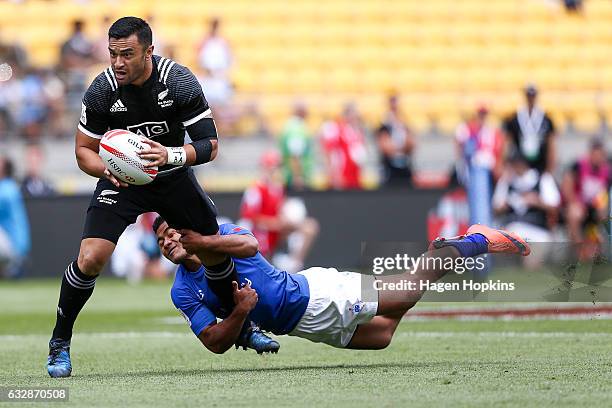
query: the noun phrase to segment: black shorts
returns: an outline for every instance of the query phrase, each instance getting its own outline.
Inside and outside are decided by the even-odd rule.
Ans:
[[[215,235],[218,230],[218,225],[216,220],[217,212],[213,202],[200,186],[191,168],[184,168],[176,171],[168,176],[156,178],[152,183],[142,186],[131,185],[126,188],[117,188],[108,179],[100,179],[91,200],[88,210],[83,234],[83,238],[102,238],[115,243],[128,225],[134,223],[140,214],[148,212],[157,212],[174,228],[178,229],[185,228],[191,229],[205,235]]]

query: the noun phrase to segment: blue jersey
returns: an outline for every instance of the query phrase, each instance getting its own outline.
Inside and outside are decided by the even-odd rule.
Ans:
[[[255,256],[247,258],[233,258],[239,280],[241,285],[251,281],[251,287],[258,293],[258,301],[255,307],[249,314],[249,319],[263,329],[279,335],[289,333],[297,324],[305,312],[310,296],[307,280],[302,274],[289,274],[274,267],[258,252]],[[196,336],[205,328],[214,323],[218,317],[227,317],[222,315],[219,299],[208,286],[204,267],[195,272],[188,271],[181,265],[177,270],[174,283],[171,292],[172,301],[189,323],[192,330]],[[247,230],[232,224],[221,224],[220,229],[220,235],[243,234],[252,234]]]
[[[31,245],[29,223],[23,200],[18,184],[13,180],[9,178],[0,179],[0,230],[4,230],[12,244],[12,248],[18,256],[24,257],[28,254]]]

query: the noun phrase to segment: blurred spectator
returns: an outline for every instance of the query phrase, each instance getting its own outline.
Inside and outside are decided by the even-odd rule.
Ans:
[[[378,147],[382,155],[382,183],[388,186],[402,186],[407,187],[412,185],[412,155],[415,145],[414,138],[410,130],[403,120],[399,107],[398,99],[398,95],[393,95],[388,98],[389,109],[385,118],[376,132]]]
[[[0,37],[0,63],[6,63],[13,67],[22,68],[28,66],[27,55],[25,49],[18,44],[14,43],[10,43],[3,41]]]
[[[570,12],[577,13],[582,11],[583,1],[581,0],[563,0],[563,2],[567,11]]]
[[[438,237],[443,236],[456,236],[465,234],[469,226],[469,209],[465,190],[459,186],[455,186],[452,190],[444,194],[436,206],[429,211],[427,220],[428,236],[428,241],[432,241]]]
[[[120,237],[116,247],[111,258],[111,271],[117,276],[126,278],[129,283],[139,283],[143,278],[158,279],[166,279],[170,273],[175,270],[175,265],[162,256],[161,258],[156,236],[152,230],[152,224],[157,215],[156,213],[146,213],[139,216],[134,224],[130,225]]]
[[[73,30],[70,36],[62,45],[60,51],[60,70],[62,79],[66,87],[66,101],[68,109],[75,116],[80,112],[82,96],[86,89],[88,76],[88,69],[91,64],[95,63],[93,44],[86,37],[84,33],[84,22],[76,19],[73,23]]]
[[[328,176],[332,189],[361,189],[361,166],[365,164],[366,154],[365,139],[361,121],[358,113],[354,104],[350,103],[344,107],[342,114],[337,120],[324,123],[321,130],[321,139]]]
[[[230,72],[233,62],[232,50],[228,42],[220,33],[220,22],[219,18],[213,18],[209,24],[209,32],[202,41],[197,51],[198,65],[205,74],[197,79],[201,84],[207,99],[214,112],[216,124],[220,133],[227,135],[242,133],[237,127],[243,118],[253,118],[259,128],[261,119],[256,105],[249,105],[241,107],[233,103],[234,90],[230,78]]]
[[[164,53],[163,56],[173,60],[176,60],[176,56],[177,50],[176,46],[173,44],[166,44],[168,45],[164,45],[163,49]]]
[[[0,276],[19,277],[23,274],[23,264],[30,250],[30,235],[29,224],[26,211],[21,193],[18,184],[13,177],[14,168],[12,162],[8,159],[4,157],[0,157]]]
[[[66,111],[65,87],[63,82],[59,78],[54,70],[48,69],[42,73],[43,89],[45,97],[47,118],[44,126],[47,133],[57,138],[68,134],[72,135],[73,129],[73,118],[66,118]]]
[[[108,30],[112,24],[112,20],[109,15],[102,16],[102,19],[100,32],[101,32],[100,36],[96,39],[92,45],[93,49],[92,53],[94,58],[98,63],[103,64],[109,64],[110,62],[109,45]],[[156,48],[154,52],[157,52]]]
[[[167,44],[161,36],[161,31],[156,25],[156,20],[153,14],[149,14],[145,19],[152,29],[153,33],[153,38],[154,54],[163,56],[167,56],[167,57],[172,59],[174,58],[167,54]]]
[[[519,109],[515,114],[504,122],[504,129],[508,136],[510,143],[524,156],[531,167],[536,169],[542,173],[546,171],[554,175],[556,163],[555,128],[553,122],[545,112],[536,105],[538,91],[535,86],[530,84],[525,89],[525,93],[527,106]]]
[[[583,232],[587,224],[600,225],[600,223],[608,219],[608,191],[612,181],[611,168],[608,162],[607,154],[604,143],[601,139],[596,138],[591,141],[589,152],[573,164],[564,175],[562,183],[562,193],[566,205],[565,216],[569,236],[571,241],[575,243],[583,242]]]
[[[81,20],[75,20],[73,23],[73,29],[69,38],[62,44],[60,52],[60,63],[64,69],[80,69],[88,67],[92,62],[94,48],[92,43],[87,39],[84,33],[84,22]]]
[[[13,117],[11,113],[11,91],[14,87],[14,81],[0,81],[0,142],[4,139],[13,134],[14,127],[14,122]]]
[[[490,224],[492,220],[492,212],[490,202],[494,180],[501,174],[502,162],[501,158],[504,143],[503,137],[498,129],[488,123],[488,109],[484,106],[480,106],[474,117],[465,123],[459,125],[456,131],[456,144],[458,153],[457,174],[460,181],[466,188],[470,212],[470,223]]]
[[[12,96],[16,99],[16,114],[14,118],[20,134],[28,143],[38,143],[43,133],[44,125],[49,113],[44,81],[41,73],[33,69],[27,69],[24,76],[18,80],[19,87],[15,90],[19,93]]]
[[[233,91],[229,76],[233,60],[232,51],[228,42],[221,35],[219,31],[220,21],[217,17],[210,21],[210,31],[201,44],[198,51],[198,60],[200,67],[204,70],[206,75],[203,81],[204,89],[207,99],[213,108],[222,108],[229,103],[233,95]]]
[[[283,265],[276,265],[289,272],[296,272],[302,269],[307,255],[319,231],[319,226],[316,220],[307,216],[305,207],[302,201],[294,198],[286,199],[284,192],[280,170],[281,158],[277,151],[270,151],[263,155],[261,161],[263,173],[259,181],[245,191],[241,206],[241,219],[239,223],[250,229],[259,242],[259,250],[266,257],[271,259],[282,240],[288,239],[289,255],[284,260]]]
[[[25,197],[33,197],[50,196],[55,195],[55,189],[41,175],[41,170],[44,165],[44,154],[42,148],[37,144],[29,144],[26,149],[26,155],[25,159],[26,165],[26,175],[22,182],[21,190]]]
[[[303,190],[310,186],[312,169],[313,140],[305,121],[308,114],[305,104],[299,103],[295,105],[293,115],[285,125],[279,140],[282,156],[283,172],[287,189],[296,191]]]
[[[540,174],[538,170],[531,168],[523,156],[516,151],[509,159],[506,171],[497,184],[493,198],[493,205],[495,213],[500,217],[501,222],[505,229],[512,231],[533,242],[551,242],[551,228],[557,218],[557,212],[561,203],[561,195],[554,179],[550,173]]]
[[[59,135],[63,133],[62,119],[64,108],[64,90],[63,85],[57,76],[50,70],[44,71],[31,68],[21,69],[16,67],[13,72],[13,78],[9,81],[0,83],[0,104],[5,112],[5,119],[15,133],[29,143],[38,143],[45,133]]]

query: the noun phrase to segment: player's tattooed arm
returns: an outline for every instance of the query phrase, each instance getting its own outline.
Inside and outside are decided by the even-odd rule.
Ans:
[[[198,336],[199,339],[206,348],[216,354],[222,354],[233,346],[237,340],[246,319],[250,311],[254,308],[258,301],[258,296],[255,290],[251,288],[250,283],[239,289],[237,282],[232,281],[235,306],[230,315],[220,323],[210,325],[203,330]]]
[[[213,252],[227,255],[237,258],[245,258],[255,256],[259,249],[257,240],[253,235],[247,234],[217,235],[205,236],[191,230],[184,229],[177,232],[181,235],[180,241],[184,249],[190,253],[197,253],[201,251]]]

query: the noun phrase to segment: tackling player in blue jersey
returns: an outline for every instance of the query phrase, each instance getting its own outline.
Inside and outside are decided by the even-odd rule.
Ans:
[[[403,315],[422,297],[424,290],[378,290],[375,299],[365,299],[362,284],[373,287],[375,279],[382,281],[375,286],[379,288],[390,288],[392,283],[424,280],[435,281],[450,271],[419,268],[416,272],[392,276],[367,276],[349,272],[340,272],[332,268],[311,268],[295,274],[289,274],[274,267],[259,253],[257,241],[249,231],[233,224],[220,225],[220,235],[204,236],[189,230],[175,231],[160,216],[153,225],[162,254],[179,266],[171,292],[173,303],[185,318],[193,331],[206,348],[215,353],[224,353],[235,343],[245,319],[249,318],[263,329],[278,335],[289,334],[341,348],[362,349],[381,349],[388,346]],[[433,241],[426,256],[447,258],[470,257],[485,253],[513,253],[527,256],[531,250],[524,240],[514,234],[480,225],[473,225],[465,236]],[[219,299],[207,284],[204,267],[193,253],[202,251],[227,254],[233,258],[239,281],[233,283],[235,307],[229,315],[223,313]],[[217,318],[224,319],[217,324]]]

